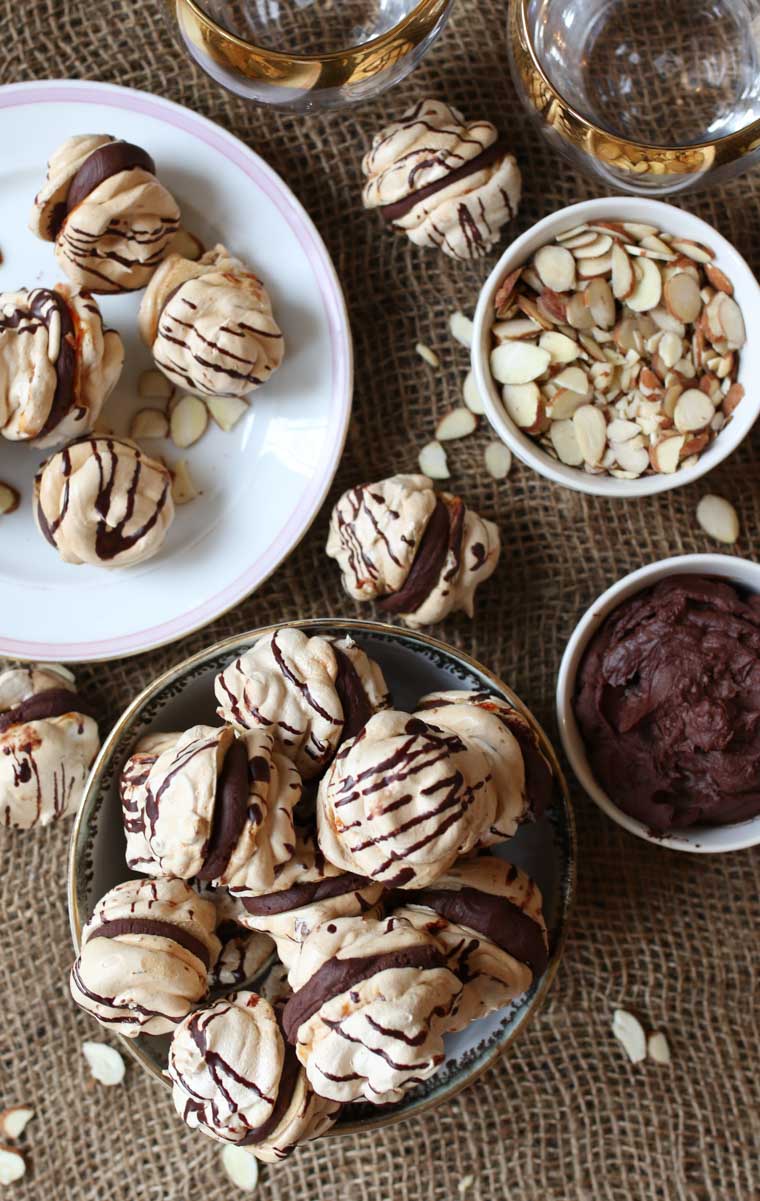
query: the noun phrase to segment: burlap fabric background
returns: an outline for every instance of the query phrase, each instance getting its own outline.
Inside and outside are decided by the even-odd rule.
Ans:
[[[757,994],[758,852],[704,858],[666,852],[625,835],[581,795],[576,795],[581,859],[577,905],[563,964],[548,1003],[508,1057],[458,1099],[419,1122],[306,1147],[279,1168],[262,1171],[261,1201],[495,1201],[504,1197],[528,1201],[745,1201],[760,1196]],[[303,119],[265,113],[229,96],[178,57],[161,18],[159,0],[39,0],[21,5],[5,0],[0,7],[0,77],[2,82],[48,76],[98,78],[156,91],[208,115],[244,139],[276,167],[310,211],[328,244],[346,291],[355,340],[357,373],[354,419],[332,498],[347,485],[415,467],[417,448],[431,436],[436,415],[459,401],[467,354],[447,337],[447,316],[457,306],[470,311],[489,264],[465,268],[393,236],[361,211],[360,151],[377,125],[424,92],[447,97],[473,116],[488,115],[510,136],[523,168],[525,187],[518,228],[592,190],[547,151],[528,128],[507,75],[504,2],[459,0],[448,30],[420,69],[388,98],[358,110]],[[67,825],[47,832],[0,833],[0,1103],[33,1103],[39,1116],[28,1130],[30,1175],[8,1195],[39,1201],[220,1201],[235,1194],[221,1174],[217,1146],[182,1129],[164,1092],[130,1063],[125,1087],[107,1090],[89,1081],[79,1042],[103,1033],[69,1002],[66,977],[71,955],[65,903]],[[517,463],[507,483],[496,485],[482,469],[486,430],[451,448],[452,484],[501,526],[506,550],[497,576],[481,591],[477,621],[453,620],[441,632],[503,675],[552,730],[554,681],[562,650],[578,616],[599,592],[625,572],[666,554],[716,549],[697,528],[693,510],[705,484],[627,505],[583,497],[551,486]],[[328,505],[301,546],[256,596],[196,636],[157,653],[82,670],[82,680],[114,717],[145,682],[192,651],[232,632],[295,616],[355,614],[322,554]],[[760,268],[760,175],[756,173],[721,190],[683,202],[717,225]],[[737,554],[752,555],[760,511],[760,430],[708,483],[735,503],[743,523]],[[669,1034],[673,1067],[630,1066],[609,1032],[612,1009],[621,1002]],[[413,352],[418,339],[436,348],[444,368],[434,373]]]

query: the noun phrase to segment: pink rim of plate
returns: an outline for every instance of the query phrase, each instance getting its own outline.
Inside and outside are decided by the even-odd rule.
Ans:
[[[274,572],[309,529],[326,496],[335,475],[345,441],[351,411],[353,356],[347,311],[341,285],[326,246],[308,214],[273,169],[244,143],[208,119],[166,99],[113,84],[61,80],[7,85],[0,89],[0,109],[44,103],[96,103],[108,107],[144,114],[189,133],[231,162],[263,191],[292,229],[317,278],[330,333],[332,382],[329,428],[333,438],[324,458],[322,474],[314,479],[268,548],[231,584],[196,608],[162,624],[120,638],[65,644],[18,641],[0,636],[0,652],[10,658],[77,661],[98,660],[144,652],[176,640],[201,628],[255,590]]]

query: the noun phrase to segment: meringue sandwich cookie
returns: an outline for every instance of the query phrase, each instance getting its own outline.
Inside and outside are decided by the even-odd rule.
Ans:
[[[499,800],[490,765],[481,747],[452,732],[438,729],[417,717],[396,710],[374,715],[357,737],[343,746],[319,787],[317,812],[319,844],[326,858],[337,867],[391,887],[418,888],[430,884],[460,857],[474,849],[494,823]]]
[[[162,874],[159,865],[153,856],[145,834],[145,785],[151,768],[162,752],[174,746],[181,736],[181,732],[149,734],[143,737],[138,743],[122,769],[119,779],[119,792],[126,843],[125,857],[128,867],[133,871],[153,876]]]
[[[373,714],[389,705],[388,691],[380,668],[348,637],[339,640],[307,635],[295,628],[284,627],[258,640],[249,650],[229,664],[214,680],[220,718],[241,730],[264,729],[271,733],[279,750],[293,761],[305,781],[319,775],[331,762],[340,743],[358,732]]]
[[[282,362],[285,340],[272,312],[271,300],[263,283],[223,246],[218,244],[195,262],[171,253],[154,275],[143,298],[139,314],[140,334],[152,353],[157,367],[176,385],[207,396],[244,396],[265,383]]]
[[[172,1083],[175,1108],[187,1125],[219,1141],[244,1146],[258,1158],[270,1162],[286,1157],[299,1142],[318,1137],[332,1125],[341,1105],[314,1094],[292,1049],[284,1041],[274,1009],[264,998],[250,991],[240,991],[186,1018],[174,1033],[169,1053],[168,1074]]]
[[[82,933],[81,949],[71,973],[70,985],[73,999],[103,1025],[128,1037],[169,1033],[208,992],[208,972],[220,952],[220,944],[214,932],[217,914],[213,905],[203,899],[183,880],[161,878],[153,880],[128,880],[116,886],[101,899]]]
[[[542,897],[537,885],[518,868],[491,854],[459,862],[430,888],[416,891],[399,891],[393,895],[394,913],[428,934],[445,953],[448,965],[462,981],[462,992],[448,1027],[451,1031],[463,1029],[471,1022],[501,1008],[529,989],[535,976],[541,976],[548,963],[548,941],[542,911]]]
[[[498,242],[502,227],[516,215],[521,195],[521,176],[517,163],[490,121],[467,122],[459,111],[441,101],[425,98],[377,134],[361,166],[367,181],[362,194],[365,209],[378,209],[383,219],[418,245],[439,248],[450,257],[466,260],[482,256]]]
[[[77,693],[75,678],[67,669],[53,665],[36,665],[8,669],[0,674],[0,826],[26,828],[48,824],[75,811],[78,807],[89,771],[100,746],[98,728],[89,704]]]
[[[174,518],[170,473],[163,463],[149,457],[132,440],[106,435],[93,434],[74,441],[55,453],[41,465],[35,480],[35,518],[39,530],[65,562],[113,568],[133,566],[157,555]]]
[[[53,290],[44,288],[0,294],[0,431],[6,439],[32,441],[35,446],[46,447],[90,431],[119,377],[124,362],[124,348],[118,332],[104,328],[100,310],[91,295],[58,285]]]
[[[314,929],[302,946],[289,980],[295,992],[283,1009],[283,1028],[305,1069],[311,1085],[320,1095],[345,1102],[363,1099],[380,1105],[399,1100],[405,1092],[433,1074],[444,1060],[443,1033],[461,992],[461,983],[446,965],[445,955],[428,936],[403,919],[392,917],[379,920],[343,916]]]
[[[373,484],[360,485],[343,494],[333,509],[326,552],[339,563],[345,592],[358,601],[378,600],[380,608],[414,627],[441,621],[453,611],[462,610],[473,617],[475,588],[493,574],[500,556],[499,527],[470,510],[460,498],[435,491],[431,480],[421,475],[398,475]]]
[[[340,916],[377,915],[377,908],[384,891],[382,885],[350,873],[342,872],[326,860],[313,836],[307,830],[297,829],[295,850],[290,860],[275,870],[275,891],[261,895],[235,894],[242,910],[237,918],[249,929],[266,932],[274,939],[280,960],[290,970],[293,966],[301,945],[315,927]]]
[[[522,822],[540,817],[551,804],[554,790],[554,776],[552,768],[542,751],[536,731],[522,714],[503,700],[488,693],[453,690],[430,694],[418,701],[418,715],[435,727],[458,734],[466,741],[480,746],[489,763],[498,797],[497,813],[493,824],[480,840],[480,846],[492,845],[512,837]]]
[[[216,727],[197,725],[185,732],[150,765],[143,784],[138,784],[131,796],[136,807],[142,806],[144,846],[157,864],[160,874],[245,888],[253,892],[271,889],[276,865],[286,862],[293,853],[295,838],[292,812],[301,795],[301,780],[291,762],[273,750],[273,738],[264,732],[249,732],[239,737],[230,726]],[[127,761],[127,773],[130,778],[133,770]]]
[[[180,211],[172,195],[156,177],[155,163],[144,149],[106,135],[77,135],[66,140],[49,159],[46,181],[35,199],[28,227],[42,240],[54,242],[57,261],[74,285],[98,293],[117,293],[142,289],[167,253],[171,241],[179,226]]]

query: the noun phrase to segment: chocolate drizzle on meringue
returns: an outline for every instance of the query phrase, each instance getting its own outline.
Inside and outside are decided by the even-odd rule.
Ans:
[[[431,593],[442,573],[451,544],[452,530],[449,508],[441,497],[437,495],[435,507],[424,530],[410,571],[400,591],[381,599],[378,606],[388,613],[411,613],[417,610]],[[461,522],[458,536],[461,543]]]
[[[21,702],[16,706],[0,714],[0,734],[12,727],[34,721],[54,718],[67,713],[79,713],[92,716],[92,707],[77,692],[62,688],[50,688],[37,693]]]
[[[379,207],[379,211],[384,220],[390,224],[402,219],[419,203],[433,196],[448,187],[472,175],[496,162],[507,154],[507,148],[503,139],[498,138],[495,142],[464,164],[422,188],[411,192],[399,200]]]
[[[160,937],[172,940],[192,954],[208,969],[210,965],[210,952],[201,940],[196,938],[182,927],[171,922],[146,918],[123,918],[107,921],[87,933],[87,942],[97,938],[115,939],[124,935],[144,935]]]
[[[248,912],[255,916],[273,916],[291,910],[303,907],[340,896],[366,887],[372,883],[363,877],[353,874],[347,873],[315,881],[301,883],[282,891],[254,897],[239,897]]]
[[[33,290],[29,295],[30,312],[47,326],[49,340],[53,317],[57,314],[60,325],[58,337],[59,347],[55,357],[56,387],[46,421],[39,432],[39,437],[46,436],[56,427],[76,404],[75,387],[77,360],[77,342],[75,326],[71,311],[64,298],[57,292],[42,288]]]
[[[268,1119],[257,1127],[251,1129],[247,1135],[241,1140],[241,1145],[255,1145],[264,1141],[276,1130],[283,1118],[292,1100],[299,1077],[301,1066],[293,1049],[285,1042],[283,1065],[274,1106]]]
[[[366,724],[374,713],[374,709],[370,702],[359,674],[349,656],[333,642],[333,648],[338,666],[338,672],[335,682],[335,687],[343,709],[343,727],[341,737],[341,743],[355,737]]]

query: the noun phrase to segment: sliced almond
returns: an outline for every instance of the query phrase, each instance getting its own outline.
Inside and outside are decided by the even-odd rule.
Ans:
[[[240,1145],[229,1143],[222,1148],[221,1157],[224,1170],[230,1181],[243,1192],[252,1193],[256,1191],[259,1173],[257,1160],[253,1154]]]
[[[618,418],[610,422],[607,428],[607,435],[610,441],[618,444],[626,442],[638,436],[640,432],[640,428],[636,422]]]
[[[569,234],[558,234],[555,240],[568,250],[573,250],[578,247],[586,245],[594,241],[597,235],[597,232],[587,227],[578,227],[578,229],[570,231]]]
[[[681,393],[675,405],[673,417],[677,429],[681,432],[688,432],[697,431],[705,428],[712,418],[714,410],[710,398],[700,388],[690,388]]]
[[[462,345],[468,348],[472,346],[473,328],[473,322],[460,311],[456,311],[450,316],[449,323],[449,328],[452,336]]]
[[[601,234],[597,234],[592,241],[575,247],[570,248],[576,260],[580,259],[593,258],[606,254],[612,249],[613,239],[608,234],[605,233]]]
[[[197,396],[190,394],[185,394],[178,401],[172,411],[170,419],[170,432],[172,440],[178,448],[185,449],[197,442],[206,430],[208,423],[208,410],[206,404]]]
[[[542,425],[545,408],[543,399],[537,386],[533,383],[514,385],[505,385],[503,389],[503,397],[506,410],[510,417],[518,427],[528,432],[538,432]]]
[[[431,479],[446,479],[450,477],[445,450],[436,440],[425,445],[419,453],[418,460],[420,471]]]
[[[536,336],[541,332],[542,327],[530,317],[519,317],[495,323],[492,328],[493,335],[498,341],[519,340]]]
[[[717,312],[719,327],[727,341],[729,348],[734,349],[739,349],[745,344],[746,338],[745,326],[741,310],[733,298],[723,293],[718,293],[719,299]]]
[[[15,1106],[0,1112],[0,1137],[14,1141],[20,1137],[28,1124],[35,1116],[34,1108],[26,1106]]]
[[[650,465],[648,450],[643,447],[635,445],[631,442],[625,441],[614,445],[614,450],[617,461],[621,468],[635,478],[644,473]]]
[[[671,247],[656,234],[650,234],[640,239],[639,247],[652,251],[666,259],[676,257]]]
[[[18,509],[20,502],[20,493],[12,486],[8,484],[0,482],[0,515],[9,515]]]
[[[578,342],[559,331],[545,331],[539,339],[539,349],[550,356],[551,363],[569,363],[577,359],[579,350]]]
[[[196,261],[201,258],[205,249],[203,243],[194,235],[181,227],[173,237],[170,248],[172,253],[176,253],[189,260]]]
[[[682,272],[670,277],[665,283],[663,291],[665,304],[671,315],[684,324],[690,324],[696,321],[702,309],[702,299],[698,285],[690,275]]]
[[[576,263],[573,254],[559,245],[546,245],[539,250],[534,257],[534,267],[545,286],[556,292],[565,292],[570,290],[574,287],[576,275]]]
[[[223,431],[228,432],[232,430],[243,416],[248,412],[249,407],[246,401],[237,397],[207,397],[205,401],[209,414],[214,421]]]
[[[684,464],[685,460],[696,457],[704,450],[711,440],[711,435],[709,431],[704,431],[693,436],[687,439],[682,449],[682,467]]]
[[[142,439],[165,438],[169,433],[169,421],[164,411],[154,408],[144,408],[135,413],[130,424],[129,437],[138,441]]]
[[[635,1016],[629,1012],[621,1009],[616,1009],[613,1014],[612,1031],[614,1035],[623,1047],[631,1062],[636,1063],[640,1062],[646,1058],[647,1050],[647,1045],[645,1033],[641,1024]]]
[[[472,371],[469,371],[465,378],[463,388],[463,397],[465,405],[470,411],[476,415],[482,415],[486,412]]]
[[[415,346],[416,353],[429,365],[435,369],[440,368],[440,360],[437,354],[428,346],[421,342],[417,342]]]
[[[159,400],[166,402],[171,398],[175,391],[174,386],[160,371],[152,369],[144,371],[140,374],[138,381],[138,393],[141,399]]]
[[[734,289],[730,280],[720,268],[712,262],[709,262],[704,265],[704,270],[707,277],[713,288],[730,296],[733,296]]]
[[[537,301],[524,295],[520,294],[517,298],[517,306],[524,314],[532,319],[542,330],[550,330],[554,328],[555,321],[546,315],[539,307]],[[540,290],[544,291],[543,286]]]
[[[697,521],[702,528],[711,538],[726,544],[732,544],[736,542],[739,536],[740,529],[738,516],[734,507],[724,498],[709,494],[700,499],[696,512]]]
[[[579,406],[572,418],[579,446],[585,462],[593,466],[599,465],[605,451],[607,436],[607,429],[605,420],[601,410],[592,405]]]
[[[583,464],[584,458],[579,444],[575,427],[572,420],[558,420],[552,422],[549,432],[549,438],[561,462],[568,466],[579,467]]]
[[[599,276],[607,276],[611,273],[612,261],[611,252],[593,258],[580,260],[576,263],[577,274],[580,279],[590,279]]]
[[[571,239],[589,230],[589,225],[585,223],[573,227],[556,235],[556,241],[564,243],[566,240]]]
[[[460,406],[449,411],[438,421],[435,431],[435,439],[440,442],[457,440],[473,433],[477,427],[477,418],[468,408]]]
[[[704,264],[709,263],[714,257],[713,252],[702,244],[692,240],[678,237],[673,237],[670,241],[670,246],[679,253],[696,262]]]
[[[549,288],[544,288],[538,297],[537,302],[538,311],[552,323],[566,323],[567,298]]]
[[[583,332],[579,333],[579,343],[590,357],[597,362],[606,363],[605,353],[592,336],[586,333]]]
[[[25,1175],[26,1169],[25,1159],[19,1151],[12,1147],[0,1145],[0,1185],[7,1185],[18,1181]]]
[[[553,377],[552,382],[558,389],[568,389],[585,396],[589,391],[589,381],[587,373],[580,367],[576,365],[572,365],[562,369],[558,374]]]
[[[672,368],[675,364],[682,357],[683,347],[682,339],[675,333],[667,331],[662,334],[657,345],[657,353],[663,364],[668,369]]]
[[[682,450],[686,440],[684,435],[679,434],[663,438],[650,450],[650,460],[655,471],[665,474],[671,474],[675,472],[679,465]]]
[[[745,395],[745,390],[742,384],[737,382],[733,384],[723,398],[722,407],[723,414],[727,417],[731,415]]]
[[[636,283],[633,291],[625,302],[630,309],[636,312],[646,312],[658,306],[662,295],[662,275],[655,261],[645,258],[640,258],[634,265]]]
[[[585,301],[592,313],[595,324],[603,329],[611,329],[615,323],[616,310],[614,296],[609,284],[606,279],[593,279],[584,292]]]
[[[504,384],[521,384],[530,382],[542,375],[547,369],[551,360],[550,349],[524,342],[507,342],[496,347],[491,354],[491,371],[497,381]],[[542,337],[551,337],[550,333],[545,333]],[[554,335],[560,338],[564,335]]]
[[[115,1086],[121,1084],[125,1075],[125,1066],[123,1058],[116,1049],[105,1043],[86,1041],[82,1043],[82,1051],[94,1079],[105,1086]]]
[[[653,1061],[662,1065],[667,1065],[671,1063],[671,1055],[669,1045],[665,1036],[662,1032],[654,1032],[649,1037],[647,1043],[647,1049],[648,1057]]]
[[[512,456],[508,447],[499,441],[492,441],[486,446],[484,454],[484,461],[487,472],[496,480],[503,480],[508,476],[512,465]]]
[[[508,274],[499,286],[494,298],[494,305],[497,317],[500,317],[509,304],[515,287],[522,274],[522,268],[517,268]]]
[[[611,252],[611,268],[612,272],[611,283],[614,296],[620,300],[625,300],[633,292],[636,282],[633,265],[629,256],[619,244],[615,243]]]
[[[580,393],[568,388],[560,388],[553,396],[551,400],[549,414],[553,422],[571,418],[577,409],[588,402],[588,392]]]
[[[595,321],[594,317],[582,293],[574,293],[567,302],[566,311],[566,319],[573,328],[583,331],[587,331],[594,327]]]
[[[187,461],[183,459],[177,462],[171,469],[172,479],[172,497],[175,505],[180,506],[192,501],[200,494],[193,481]]]
[[[626,233],[637,241],[649,236],[657,236],[660,232],[657,228],[648,224],[636,222],[623,222],[623,227]]]
[[[686,336],[686,330],[684,324],[667,311],[664,307],[658,306],[649,311],[648,315],[661,331],[674,333],[682,339]]]

